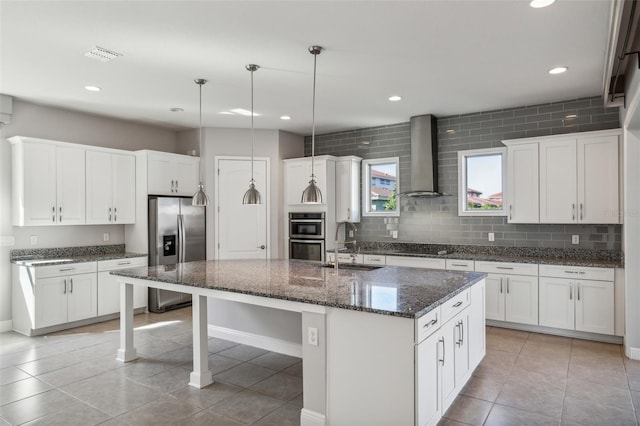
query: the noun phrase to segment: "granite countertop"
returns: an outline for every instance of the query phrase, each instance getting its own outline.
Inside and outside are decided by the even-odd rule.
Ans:
[[[620,253],[604,251],[547,249],[533,248],[500,247],[437,245],[405,243],[367,243],[358,248],[360,254],[400,256],[483,261],[490,261],[520,263],[555,264],[570,266],[598,267],[609,268],[624,268],[624,259]],[[345,249],[338,252],[347,252]]]
[[[142,267],[110,272],[115,275],[153,281],[219,290],[320,305],[409,318],[418,318],[485,277],[485,273],[426,270],[389,266],[369,271],[340,269],[337,273],[334,269],[323,267],[314,262],[287,260],[223,260],[219,261],[201,261],[150,267]]]
[[[10,261],[15,264],[32,267],[50,266],[63,264],[92,262],[125,258],[147,257],[147,254],[143,254],[130,252],[126,252],[124,243],[117,245],[95,246],[37,249],[25,249],[11,250],[10,257]]]

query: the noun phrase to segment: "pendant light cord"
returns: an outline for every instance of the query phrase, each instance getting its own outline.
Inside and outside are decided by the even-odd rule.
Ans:
[[[254,73],[254,69],[251,69],[251,183],[254,183],[254,126]]]
[[[318,52],[313,52],[314,56],[314,63],[313,86],[312,109],[312,153],[311,174],[311,178],[313,182],[315,180],[314,167],[314,161],[315,139],[315,108],[316,86],[316,65]]]
[[[202,128],[202,87],[206,82],[206,80],[201,80],[197,82],[199,86],[199,138],[200,172],[200,184],[203,184],[203,163],[202,159],[203,157]]]

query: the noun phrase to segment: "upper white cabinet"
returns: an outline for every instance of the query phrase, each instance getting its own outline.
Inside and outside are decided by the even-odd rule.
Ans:
[[[8,140],[12,144],[13,226],[64,225],[85,224],[85,150],[83,146],[17,136]]]
[[[507,182],[505,183],[507,195],[507,199],[509,203],[507,210],[508,223],[537,223],[539,219],[538,192],[539,177],[538,176],[538,143],[527,143],[529,144],[508,145],[507,150]]]
[[[120,224],[135,223],[135,156],[127,154],[115,154],[110,152],[86,150],[86,179],[87,195],[86,206],[86,224]]]
[[[335,167],[335,174],[336,178],[335,182],[336,200],[336,222],[344,221],[355,222],[359,222],[361,217],[360,210],[360,180],[361,158],[354,156],[349,156],[345,157],[340,157],[336,160]]]
[[[147,151],[148,183],[148,194],[157,195],[191,196],[197,191],[199,182],[199,157],[195,157],[184,155],[151,151]]]
[[[284,179],[285,187],[286,205],[302,205],[302,193],[307,186],[311,178],[312,170],[312,161],[311,157],[300,158],[284,160],[285,168]],[[332,156],[315,156],[313,163],[313,174],[315,175],[316,183],[322,194],[322,205],[327,205],[332,204],[335,199],[335,192],[336,158]]]

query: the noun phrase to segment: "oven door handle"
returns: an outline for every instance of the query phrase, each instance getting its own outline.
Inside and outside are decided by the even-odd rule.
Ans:
[[[290,219],[290,222],[293,223],[319,223],[319,224],[323,222],[323,219]]]
[[[316,239],[290,239],[290,242],[294,243],[313,244],[319,244],[323,242],[322,240]]]

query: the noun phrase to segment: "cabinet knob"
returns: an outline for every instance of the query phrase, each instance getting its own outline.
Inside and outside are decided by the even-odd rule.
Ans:
[[[265,245],[261,245],[256,248],[258,248],[263,250],[267,247]]]

